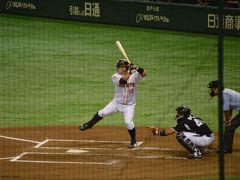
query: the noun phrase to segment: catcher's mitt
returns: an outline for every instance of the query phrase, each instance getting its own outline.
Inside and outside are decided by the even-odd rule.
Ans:
[[[152,135],[159,135],[160,131],[158,127],[154,126],[148,126],[149,130],[154,134]]]

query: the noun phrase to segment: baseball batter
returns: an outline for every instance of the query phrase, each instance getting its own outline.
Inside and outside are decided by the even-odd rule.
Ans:
[[[166,136],[171,134],[176,133],[176,138],[179,143],[186,149],[191,153],[188,157],[189,159],[193,159],[202,158],[206,148],[212,144],[214,140],[214,135],[210,128],[208,127],[206,123],[199,118],[192,115],[191,111],[188,107],[184,106],[180,106],[176,108],[176,121],[177,123],[175,127],[165,129],[160,131],[159,128],[153,126],[149,126],[150,130],[152,131],[153,135]]]
[[[230,89],[226,88],[224,88],[223,91],[223,108],[225,119],[225,123],[224,142],[224,148],[223,152],[226,153],[232,153],[233,149],[233,142],[235,131],[240,125],[240,93]],[[210,88],[210,90],[209,94],[211,97],[218,96],[219,94],[219,84],[218,80],[214,80],[216,81],[212,81],[208,84],[208,88]],[[239,113],[233,118],[232,119],[232,114],[233,110],[239,111]]]
[[[117,112],[123,113],[124,117],[124,120],[128,129],[128,130],[131,140],[129,148],[135,148],[137,147],[136,136],[136,132],[133,120],[136,103],[136,98],[137,84],[145,75],[146,77],[146,73],[143,68],[137,67],[133,64],[129,64],[127,60],[123,59],[120,59],[115,66],[116,66],[117,70],[117,72],[116,73],[112,75],[112,81],[115,87],[115,95],[113,100],[106,106],[95,114],[91,120],[84,124],[79,127],[80,130],[83,131],[91,128],[104,117]]]

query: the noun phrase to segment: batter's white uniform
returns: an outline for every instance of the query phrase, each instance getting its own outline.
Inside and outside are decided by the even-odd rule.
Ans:
[[[120,79],[124,76],[118,73],[113,74],[112,79],[112,81],[115,87],[115,95],[113,100],[105,107],[98,112],[99,117],[104,117],[109,115],[110,114],[119,112],[123,113],[125,122],[127,126],[128,129],[131,130],[134,128],[134,124],[133,119],[136,103],[136,96],[137,84],[139,80],[142,80],[142,76],[136,71],[134,71],[130,76],[125,86],[121,86],[119,83]]]

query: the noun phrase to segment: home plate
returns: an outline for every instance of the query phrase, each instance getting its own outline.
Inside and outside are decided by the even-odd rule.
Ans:
[[[70,149],[65,153],[76,153],[76,154],[89,152],[90,151],[79,149]]]

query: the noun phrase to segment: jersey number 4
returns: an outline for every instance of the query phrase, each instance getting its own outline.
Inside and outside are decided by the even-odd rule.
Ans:
[[[199,128],[201,126],[205,123],[203,122],[199,119],[195,118],[191,116],[187,119],[192,120],[193,120]]]
[[[202,121],[198,119],[194,119],[195,122],[198,127],[202,126],[203,124],[203,122]]]

